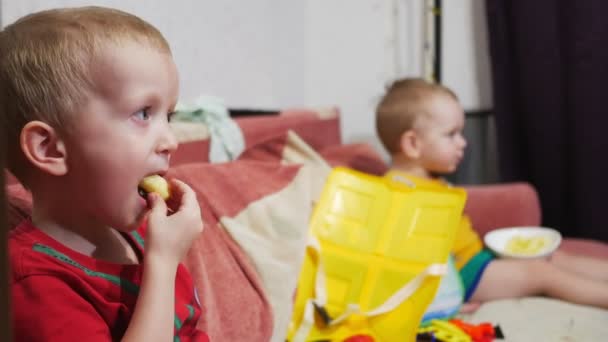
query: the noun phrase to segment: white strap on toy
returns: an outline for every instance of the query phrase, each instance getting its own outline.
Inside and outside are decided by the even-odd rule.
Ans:
[[[350,304],[345,312],[335,319],[333,319],[329,325],[338,324],[347,318],[352,314],[356,313],[367,317],[371,317],[386,313],[393,310],[406,300],[419,289],[425,279],[429,276],[440,276],[446,274],[447,270],[447,264],[431,264],[420,273],[416,277],[412,279],[397,291],[383,303],[374,309],[366,312],[361,312],[357,304]]]
[[[314,299],[308,299],[305,305],[305,309],[301,323],[293,337],[291,342],[305,342],[307,337],[314,322]]]
[[[447,273],[448,267],[447,263],[440,264],[436,263],[430,265],[398,290],[382,304],[372,310],[366,312],[362,312],[358,304],[348,304],[346,310],[340,315],[328,323],[328,327],[339,324],[353,314],[357,314],[368,317],[372,317],[392,311],[419,289],[425,279],[430,276],[441,276]],[[327,302],[327,292],[325,286],[325,273],[322,265],[319,241],[313,236],[309,236],[309,241],[308,246],[316,251],[318,255],[318,265],[315,283],[315,292],[316,298],[311,298],[306,302],[304,314],[300,326],[294,335],[292,342],[304,342],[310,331],[314,323],[314,315],[315,305],[319,307],[324,307]]]
[[[415,188],[416,186],[416,184],[414,182],[403,175],[400,174],[396,174],[392,176],[393,181],[396,181],[402,183],[411,188]]]

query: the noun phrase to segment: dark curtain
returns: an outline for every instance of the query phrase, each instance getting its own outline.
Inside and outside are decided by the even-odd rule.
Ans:
[[[559,229],[564,235],[608,240],[608,0],[534,0],[530,1],[486,0],[498,150],[499,176],[502,181],[527,181],[533,183],[539,192],[543,213],[543,224]]]

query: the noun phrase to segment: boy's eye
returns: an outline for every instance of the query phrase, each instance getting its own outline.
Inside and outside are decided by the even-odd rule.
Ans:
[[[136,119],[143,121],[147,121],[150,117],[149,113],[148,112],[148,108],[144,108],[133,114]]]
[[[455,130],[453,131],[452,131],[448,134],[452,137],[453,137],[457,136],[461,134],[461,131],[459,130]]]

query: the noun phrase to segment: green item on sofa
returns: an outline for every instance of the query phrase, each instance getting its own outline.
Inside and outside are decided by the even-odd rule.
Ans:
[[[193,105],[187,105],[182,103],[178,103],[173,120],[187,122],[196,122],[206,124],[210,135],[210,141],[209,160],[213,163],[227,162],[235,159],[241,154],[245,147],[245,143],[243,134],[239,126],[230,116],[227,108],[222,100],[216,97],[202,96],[197,99]]]

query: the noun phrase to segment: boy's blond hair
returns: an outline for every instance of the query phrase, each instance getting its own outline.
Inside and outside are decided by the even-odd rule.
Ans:
[[[439,84],[429,82],[423,79],[417,78],[407,78],[395,81],[388,87],[385,95],[383,96],[376,109],[376,127],[377,133],[382,143],[388,152],[392,154],[400,152],[400,140],[402,135],[407,131],[413,129],[416,122],[420,117],[428,115],[428,103],[433,100],[434,95],[446,95],[457,101],[457,96],[449,89]]]
[[[7,158],[9,168],[19,179],[24,170],[25,164],[19,145],[19,137],[22,129],[26,123],[35,120],[43,121],[61,132],[67,131],[71,124],[70,119],[85,104],[89,94],[95,90],[91,74],[91,67],[110,43],[117,44],[134,41],[163,52],[170,54],[170,47],[160,32],[154,27],[136,16],[114,9],[98,7],[80,7],[42,11],[23,17],[0,32],[0,120],[6,129],[8,152]]]

